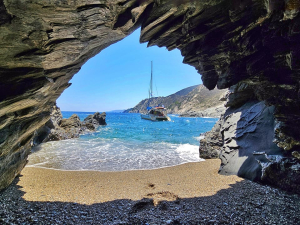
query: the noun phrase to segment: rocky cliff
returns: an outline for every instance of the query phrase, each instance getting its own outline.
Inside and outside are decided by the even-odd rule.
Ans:
[[[222,116],[211,131],[206,133],[204,139],[200,140],[200,147],[199,149],[201,158],[220,158],[221,162],[220,173],[227,175],[235,174],[248,179],[278,186],[286,190],[292,191],[300,193],[299,178],[300,163],[298,159],[292,155],[297,151],[292,152],[285,151],[280,148],[276,139],[278,124],[274,117],[275,113],[275,107],[271,105],[267,105],[265,101],[251,100],[241,101],[242,97],[237,97],[242,93],[243,97],[248,86],[243,85],[243,87],[234,86],[229,94],[226,105],[231,105]]]
[[[155,97],[148,99],[144,99],[133,108],[127,110],[124,112],[133,113],[147,113],[147,107],[150,106],[164,105],[166,109],[167,113],[176,114],[183,114],[186,116],[195,116],[200,115],[202,111],[207,110],[205,117],[213,114],[218,117],[225,111],[225,107],[219,106],[223,103],[218,100],[225,94],[226,90],[220,90],[216,89],[209,91],[205,86],[201,85],[198,85],[186,88],[166,97]],[[210,113],[208,108],[214,108]],[[217,105],[219,110],[214,110]]]
[[[236,153],[232,160],[227,160],[228,164],[233,164],[241,158],[247,159],[240,164],[240,168],[252,167],[247,172],[239,173],[238,165],[232,172],[251,179],[259,167],[263,172],[276,167],[276,173],[269,172],[267,178],[255,175],[260,180],[266,179],[275,185],[292,190],[299,184],[300,136],[300,92],[299,88],[300,82],[299,72],[300,68],[300,28],[299,1],[294,0],[278,1],[244,0],[211,0],[207,1],[187,0],[79,0],[66,1],[42,0],[0,0],[0,153],[0,189],[6,188],[24,167],[31,147],[33,134],[49,120],[51,108],[62,92],[71,84],[67,83],[86,61],[103,49],[127,36],[138,27],[142,27],[140,40],[150,45],[165,46],[169,51],[178,47],[184,58],[184,62],[195,67],[202,76],[203,84],[212,91],[216,86],[220,89],[231,88],[232,92],[228,97],[228,118],[232,124],[240,123],[233,127],[220,128],[222,136],[222,151],[234,149]],[[259,154],[267,154],[265,161],[261,160],[259,165],[248,164],[247,158],[258,149],[250,147],[257,144],[258,139],[260,147]],[[267,142],[261,134],[259,126],[248,126],[251,121],[258,124],[267,123]],[[245,155],[240,143],[248,146]],[[224,135],[226,130],[230,130],[229,140]],[[234,144],[228,149],[227,140]],[[284,159],[279,159],[276,155],[284,155]],[[286,164],[275,163],[284,160]],[[258,116],[251,119],[253,113]],[[237,121],[249,121],[243,124]],[[265,167],[270,162],[272,167]],[[276,179],[279,175],[282,179]]]

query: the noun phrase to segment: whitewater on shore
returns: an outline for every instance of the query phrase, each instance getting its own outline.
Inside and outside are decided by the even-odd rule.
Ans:
[[[108,171],[120,171],[150,169],[154,169],[178,165],[190,162],[196,162],[203,161],[199,156],[199,141],[204,133],[210,130],[217,120],[214,118],[185,118],[174,115],[171,116],[172,121],[158,122],[154,122],[142,120],[139,114],[117,113],[107,113],[107,126],[101,126],[95,133],[85,134],[76,139],[44,143],[38,146],[32,150],[27,167],[37,167],[64,170],[85,170]],[[63,112],[63,116],[67,118],[75,112]],[[89,113],[77,113],[81,119],[85,118]]]

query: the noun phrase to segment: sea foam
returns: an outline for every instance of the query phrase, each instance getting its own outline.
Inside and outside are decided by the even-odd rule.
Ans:
[[[138,170],[143,169],[153,169],[178,165],[184,163],[202,161],[199,157],[199,138],[198,134],[203,133],[211,129],[216,119],[189,118],[189,123],[185,118],[177,117],[173,117],[174,122],[154,123],[150,121],[141,120],[139,114],[125,114],[119,113],[114,115],[107,114],[107,126],[100,126],[96,133],[91,133],[84,135],[77,139],[73,139],[61,141],[44,143],[34,148],[32,153],[29,157],[29,161],[28,166],[40,167],[65,170],[87,170],[110,171]]]

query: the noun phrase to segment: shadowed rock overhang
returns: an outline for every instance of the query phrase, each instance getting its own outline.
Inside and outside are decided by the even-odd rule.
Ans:
[[[299,75],[300,63],[300,30],[299,1],[293,0],[282,1],[272,0],[202,0],[80,0],[57,1],[51,0],[0,0],[0,150],[0,190],[8,186],[24,167],[29,153],[34,132],[49,120],[51,107],[64,90],[71,85],[69,81],[85,62],[105,48],[125,37],[141,26],[141,42],[148,42],[149,46],[156,45],[170,50],[178,48],[184,57],[184,62],[195,67],[202,76],[203,84],[209,89],[217,88],[222,89],[232,87],[246,87],[243,93],[234,97],[238,104],[227,105],[234,109],[249,101],[264,101],[267,106],[273,106],[276,131],[273,131],[276,145],[289,157],[299,160],[300,130],[300,107]]]

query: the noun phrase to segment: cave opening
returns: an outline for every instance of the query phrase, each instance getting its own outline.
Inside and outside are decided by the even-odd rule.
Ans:
[[[151,61],[154,61],[153,74],[154,78],[153,85],[154,97],[170,95],[178,91],[191,86],[202,84],[201,78],[194,67],[182,63],[183,59],[179,50],[177,49],[170,51],[164,48],[160,48],[156,46],[148,47],[146,43],[139,43],[140,33],[140,28],[130,35],[118,42],[106,48],[85,63],[77,74],[71,80],[72,85],[64,91],[62,95],[57,100],[57,105],[64,111],[87,112],[121,110],[125,110],[133,107],[142,100],[148,98],[148,96],[151,68]]]
[[[134,29],[142,24],[143,38],[149,45],[168,46],[168,49],[179,48],[185,57],[184,62],[194,66],[202,75],[203,84],[210,89],[231,87],[232,92],[228,95],[229,109],[223,120],[201,143],[206,142],[209,151],[221,149],[220,159],[223,173],[228,175],[228,168],[237,175],[299,193],[299,110],[299,43],[299,4],[293,0],[282,3],[278,1],[194,1],[180,0],[168,1],[136,0],[100,1],[14,1],[8,0],[0,2],[0,11],[5,16],[0,16],[1,61],[0,108],[1,146],[0,190],[4,189],[19,175],[12,188],[18,191],[17,195],[9,189],[1,193],[0,198],[4,211],[1,215],[0,220],[8,223],[37,222],[37,214],[51,222],[64,223],[74,216],[74,223],[82,223],[81,218],[99,222],[99,215],[107,224],[131,224],[152,222],[150,215],[167,224],[208,223],[256,223],[259,217],[270,223],[297,223],[300,219],[295,209],[299,208],[299,196],[285,193],[273,188],[246,181],[236,176],[218,176],[219,159],[198,163],[190,163],[157,171],[153,170],[135,171],[120,173],[97,173],[77,170],[96,170],[93,166],[107,164],[121,171],[139,169],[144,162],[162,167],[161,162],[170,162],[162,156],[166,149],[171,149],[163,156],[183,158],[194,153],[198,160],[199,132],[192,137],[196,144],[182,142],[184,138],[191,139],[190,135],[198,123],[204,122],[212,127],[215,121],[209,118],[199,119],[174,117],[170,123],[145,123],[141,125],[134,114],[116,114],[114,123],[107,114],[108,125],[102,126],[95,132],[87,133],[78,138],[38,145],[33,154],[47,152],[42,162],[34,161],[30,157],[28,166],[24,170],[31,147],[31,139],[48,120],[50,109],[58,97],[69,86],[68,82],[86,61],[104,48],[128,35]],[[66,109],[59,103],[62,110],[79,111],[107,111],[131,107],[147,96],[149,74],[145,72],[145,80],[136,83],[120,63],[113,64],[109,61],[96,64],[102,73],[90,71],[80,80],[80,73],[73,78],[73,87],[79,84],[86,91],[93,90],[82,81],[94,84],[101,94],[91,91],[96,101],[85,105],[89,98],[77,90],[70,94],[72,99],[86,101],[78,107]],[[143,65],[150,71],[150,60],[155,62],[155,75],[159,75],[157,65],[166,61],[174,61],[168,56],[165,60],[150,59],[130,67],[135,70]],[[130,46],[128,51],[116,55],[130,61],[139,57]],[[129,92],[139,99],[129,106],[122,106],[123,102],[127,102]],[[108,98],[115,93],[118,100],[111,108],[99,108],[114,103]],[[175,72],[168,71],[164,76],[172,75],[167,84],[180,80],[174,76]],[[60,170],[76,170],[72,172],[32,168],[55,166]],[[159,95],[168,95],[162,93],[168,86],[158,86]],[[71,159],[71,167],[67,168],[64,159]],[[120,77],[111,74],[114,68],[121,70],[116,72]],[[133,162],[139,168],[125,167]],[[152,198],[160,198],[162,204],[157,204]],[[100,80],[87,76],[95,73]],[[100,203],[90,208],[82,205]],[[108,66],[110,72],[104,73],[104,66]],[[245,109],[239,107],[244,103],[250,107]],[[168,205],[161,196],[173,202]],[[140,86],[144,94],[136,93]],[[131,201],[147,197],[138,203]],[[175,130],[184,125],[185,131]],[[104,201],[111,201],[112,207],[108,206]],[[277,148],[272,152],[269,143]],[[97,207],[105,206],[105,213]],[[134,53],[134,57],[127,56],[129,52]],[[235,118],[227,113],[237,113]],[[72,89],[68,89],[63,95],[70,93]],[[66,210],[70,212],[70,217],[66,217]],[[107,215],[114,217],[107,221]],[[141,152],[152,153],[144,156]],[[117,218],[126,214],[127,218]],[[104,94],[106,88],[111,92]],[[99,158],[90,158],[94,154]],[[286,215],[286,209],[292,212]],[[267,172],[262,177],[260,172]],[[100,107],[95,109],[86,106]]]
[[[169,51],[155,46],[148,48],[146,44],[139,44],[140,28],[129,36],[105,49],[83,65],[81,69],[71,80],[72,85],[57,99],[57,106],[61,109],[63,119],[71,118],[76,113],[82,122],[87,116],[96,112],[106,112],[106,126],[100,126],[95,133],[82,132],[80,136],[69,136],[79,138],[64,141],[50,142],[54,139],[48,138],[46,142],[34,148],[29,158],[29,166],[35,166],[58,169],[75,170],[81,170],[120,171],[136,169],[152,169],[192,162],[199,161],[199,145],[200,135],[211,129],[218,118],[193,118],[179,117],[181,102],[187,102],[191,98],[202,94],[204,87],[200,85],[201,79],[195,68],[182,63],[183,58],[178,50]],[[141,111],[132,111],[132,113],[122,113],[123,111],[133,107],[143,100],[148,98],[148,93],[151,70],[150,61],[154,62],[153,72],[154,76],[153,89],[155,97],[147,104],[163,104],[167,103],[166,108],[171,114],[171,122],[155,122],[145,121],[140,118]]]

